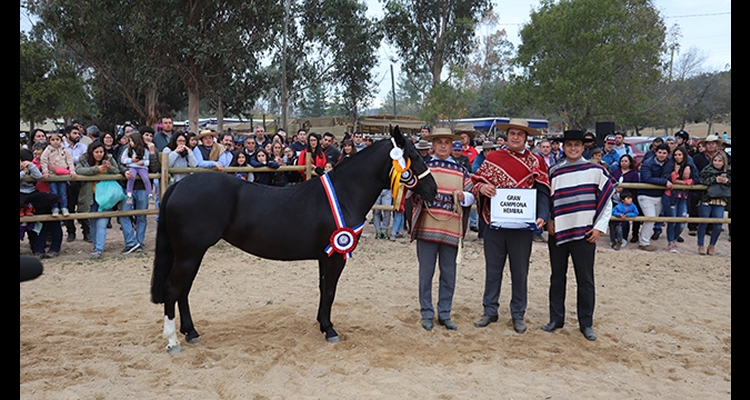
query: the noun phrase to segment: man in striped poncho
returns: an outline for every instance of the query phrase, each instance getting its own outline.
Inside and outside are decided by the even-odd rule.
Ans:
[[[547,227],[551,238],[548,242],[551,267],[551,280],[549,293],[550,311],[550,322],[540,329],[550,332],[563,327],[565,312],[566,275],[568,267],[568,258],[572,257],[577,285],[577,313],[580,330],[586,339],[595,340],[596,336],[592,328],[595,297],[594,274],[594,263],[596,243],[600,236],[606,233],[611,215],[611,197],[614,192],[614,181],[602,166],[588,161],[582,157],[585,139],[582,131],[566,131],[559,140],[563,142],[564,159],[550,169],[551,201],[551,217]]]
[[[422,327],[426,330],[433,330],[433,320],[436,315],[432,300],[432,283],[437,262],[440,271],[437,310],[438,323],[450,330],[456,330],[457,326],[451,319],[452,302],[456,280],[456,266],[464,234],[462,216],[465,207],[470,207],[475,200],[471,190],[473,186],[468,170],[450,157],[453,141],[459,138],[447,129],[436,129],[434,133],[425,138],[433,143],[434,157],[426,163],[438,186],[438,194],[434,200],[427,202],[418,201],[414,206],[411,239],[417,241],[416,247],[419,264],[419,290],[420,312],[422,319]]]

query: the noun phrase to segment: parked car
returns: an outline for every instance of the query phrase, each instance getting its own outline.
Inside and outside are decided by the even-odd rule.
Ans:
[[[645,137],[639,136],[637,137],[625,137],[625,143],[631,148],[633,157],[635,161],[635,167],[637,170],[640,166],[646,153],[650,150],[654,137]]]

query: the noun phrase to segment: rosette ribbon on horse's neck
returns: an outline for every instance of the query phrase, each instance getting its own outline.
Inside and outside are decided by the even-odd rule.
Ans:
[[[405,189],[412,189],[417,186],[418,180],[411,171],[411,160],[403,156],[403,150],[397,146],[393,137],[391,140],[394,147],[390,152],[390,156],[392,160],[392,168],[390,174],[390,187],[392,194],[393,202],[396,212],[402,212],[403,208],[403,196]]]
[[[321,175],[321,180],[328,199],[337,228],[332,234],[330,238],[330,243],[325,250],[329,257],[335,252],[342,254],[345,259],[352,258],[352,252],[357,244],[357,238],[363,230],[365,222],[364,221],[359,225],[353,228],[347,227],[344,220],[335,190],[328,174]]]

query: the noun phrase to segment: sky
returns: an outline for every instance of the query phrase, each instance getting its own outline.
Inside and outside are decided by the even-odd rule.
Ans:
[[[725,70],[727,65],[731,65],[731,0],[655,0],[656,7],[661,11],[668,29],[676,24],[680,26],[681,37],[679,41],[681,53],[694,48],[707,57],[703,68],[708,71],[716,71]],[[532,9],[538,8],[539,0],[493,0],[494,8],[500,17],[498,28],[506,30],[507,38],[517,49],[520,43],[519,32],[522,25],[529,22]],[[396,52],[384,42],[378,52],[378,62],[373,72],[377,87],[373,106],[378,106],[381,99],[386,97],[391,88],[391,60],[396,58]],[[368,7],[368,17],[382,17],[383,11],[382,0],[364,0]],[[20,18],[20,30],[28,30],[32,23],[21,7]],[[397,83],[400,67],[397,61],[392,65]]]

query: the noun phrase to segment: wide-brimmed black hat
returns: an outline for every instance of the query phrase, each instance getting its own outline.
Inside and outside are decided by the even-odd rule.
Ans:
[[[576,140],[580,140],[584,143],[592,142],[596,141],[592,137],[586,136],[585,132],[578,130],[565,130],[562,136],[555,138],[555,140],[562,143],[566,141]]]

